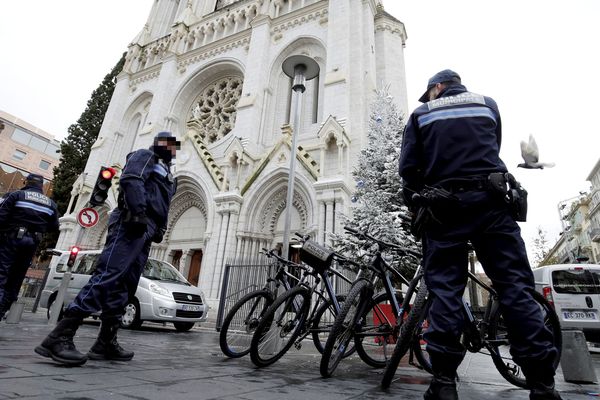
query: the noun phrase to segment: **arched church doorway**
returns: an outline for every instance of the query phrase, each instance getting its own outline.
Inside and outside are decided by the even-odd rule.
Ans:
[[[191,257],[189,270],[187,279],[192,285],[198,286],[199,279],[201,267],[202,258],[203,254],[202,250],[196,250],[192,253]]]

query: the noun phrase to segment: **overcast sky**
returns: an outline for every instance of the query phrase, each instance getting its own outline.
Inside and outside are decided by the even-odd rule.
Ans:
[[[528,222],[521,224],[525,240],[530,243],[539,225],[553,241],[561,230],[557,207],[558,202],[574,196],[589,187],[586,178],[600,156],[600,130],[596,121],[598,114],[598,79],[600,75],[600,60],[598,56],[600,0],[507,0],[503,1],[459,0],[383,0],[386,10],[404,23],[408,34],[405,51],[406,72],[408,84],[409,109],[415,108],[430,76],[442,69],[450,68],[458,72],[469,90],[493,97],[500,107],[503,125],[502,159],[529,191],[530,206]],[[152,2],[148,0],[45,0],[13,1],[0,1],[0,47],[2,54],[0,65],[0,108],[62,139],[69,125],[76,122],[92,92],[114,65],[146,21]],[[519,142],[526,139],[530,133],[536,137],[543,160],[555,162],[556,168],[541,170],[515,169],[520,160]]]

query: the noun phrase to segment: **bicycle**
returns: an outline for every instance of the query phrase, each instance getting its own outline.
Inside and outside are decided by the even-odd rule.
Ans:
[[[250,352],[250,344],[252,336],[269,305],[273,303],[278,290],[281,286],[287,291],[292,287],[291,280],[300,280],[295,276],[287,271],[286,267],[302,267],[298,264],[284,259],[276,254],[275,250],[268,250],[263,248],[263,254],[269,258],[274,259],[277,266],[274,276],[268,278],[263,288],[248,293],[235,303],[224,318],[219,335],[219,344],[223,354],[231,358],[243,357]]]
[[[365,363],[376,368],[383,368],[386,364],[387,359],[392,352],[391,346],[395,343],[399,329],[408,308],[403,299],[402,293],[394,288],[391,279],[391,275],[406,285],[410,285],[409,281],[384,260],[382,253],[388,249],[394,249],[403,257],[410,256],[420,258],[420,253],[397,245],[380,240],[369,235],[345,226],[346,231],[361,239],[365,239],[378,244],[378,250],[374,253],[371,263],[367,267],[373,275],[364,276],[354,282],[347,296],[342,309],[336,318],[331,330],[322,355],[320,366],[320,372],[323,377],[330,377],[339,364],[349,344],[353,339],[356,352]],[[384,288],[383,292],[375,293],[376,283],[381,280]]]
[[[519,366],[513,361],[509,351],[510,347],[506,328],[499,307],[500,302],[497,292],[490,286],[484,283],[472,271],[467,271],[469,279],[488,293],[489,297],[482,317],[477,317],[469,303],[463,297],[463,311],[465,315],[465,321],[462,338],[462,343],[468,351],[474,353],[479,352],[490,356],[497,370],[509,383],[522,388],[528,388],[525,378]],[[431,365],[423,343],[423,331],[426,327],[426,320],[431,303],[428,297],[428,290],[423,280],[423,271],[413,279],[422,283],[414,286],[412,293],[407,293],[406,298],[411,297],[414,293],[414,288],[418,287],[412,308],[400,330],[399,339],[383,375],[381,386],[385,390],[390,386],[400,361],[405,354],[410,350],[414,355],[421,367],[431,373]],[[553,335],[553,343],[558,351],[558,355],[553,364],[555,370],[559,364],[562,347],[562,340],[560,324],[558,317],[552,307],[542,295],[532,290],[533,299],[537,302],[544,316],[544,323]]]
[[[332,324],[323,321],[329,318],[322,317],[327,310],[335,316],[340,310],[340,302],[344,301],[344,296],[336,295],[334,291],[331,276],[335,275],[349,284],[353,283],[339,272],[330,267],[334,261],[341,265],[349,264],[353,265],[357,264],[310,240],[305,240],[300,252],[301,259],[306,265],[302,267],[304,272],[299,283],[275,299],[269,307],[260,321],[253,335],[250,348],[251,361],[258,367],[264,367],[274,363],[284,355],[292,345],[299,349],[304,338],[311,334],[318,349],[323,346],[322,342],[317,343],[317,338],[321,339],[321,335],[329,333]],[[352,353],[354,349],[347,349],[346,356]]]

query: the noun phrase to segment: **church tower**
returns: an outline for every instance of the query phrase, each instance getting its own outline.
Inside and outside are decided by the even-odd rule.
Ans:
[[[370,104],[377,86],[387,84],[400,110],[407,116],[407,106],[403,51],[406,35],[403,24],[385,12],[379,0],[153,0],[147,22],[129,46],[123,71],[119,77],[98,138],[92,149],[85,171],[73,187],[71,206],[62,221],[58,246],[67,247],[79,236],[74,213],[86,204],[100,165],[122,167],[129,151],[150,146],[155,133],[164,130],[172,131],[183,143],[172,168],[178,181],[178,189],[171,206],[168,229],[163,243],[153,245],[150,256],[171,262],[192,282],[202,288],[214,307],[217,303],[225,263],[233,259],[251,262],[262,248],[273,248],[282,243],[290,157],[297,157],[291,231],[309,234],[322,243],[327,243],[327,232],[341,232],[340,215],[352,212],[350,199],[355,186],[351,173],[361,148],[366,144]],[[292,150],[292,81],[282,70],[283,61],[293,55],[303,55],[313,58],[320,67],[319,75],[308,82],[302,98],[300,125],[296,130],[298,147]],[[116,204],[116,187],[100,212],[101,224],[83,233],[83,244],[90,248],[101,248],[106,234],[106,215]]]

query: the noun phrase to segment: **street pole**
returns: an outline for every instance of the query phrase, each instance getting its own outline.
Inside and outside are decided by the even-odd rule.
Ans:
[[[286,75],[293,79],[292,89],[293,91],[292,101],[294,113],[292,131],[292,139],[290,161],[285,214],[283,244],[282,255],[284,259],[289,259],[289,248],[292,210],[295,179],[296,156],[297,150],[297,137],[299,134],[301,110],[302,106],[302,96],[306,88],[305,82],[314,78],[319,74],[319,67],[316,61],[309,57],[301,55],[295,55],[287,58],[282,65],[283,70]]]
[[[64,299],[69,285],[72,278],[72,266],[67,266],[66,270],[63,274],[61,282],[55,299],[50,308],[50,317],[48,321],[48,325],[56,325],[59,319],[60,313],[63,307]],[[82,226],[78,224],[77,227],[79,228],[74,245],[78,246],[82,239],[84,234],[85,230]]]

